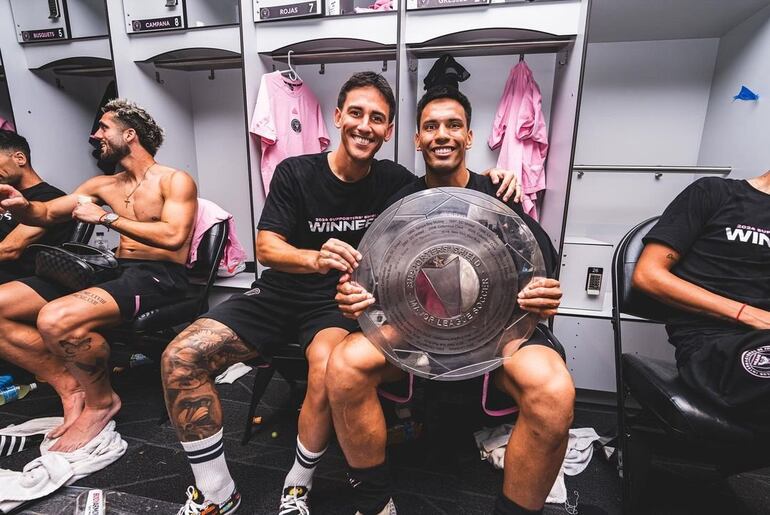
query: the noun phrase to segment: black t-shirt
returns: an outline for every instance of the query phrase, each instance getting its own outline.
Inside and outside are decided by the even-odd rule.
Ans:
[[[276,167],[270,186],[270,190],[257,229],[274,232],[284,236],[289,244],[300,249],[319,250],[324,243],[332,237],[357,247],[367,228],[384,209],[388,198],[415,178],[407,169],[389,160],[373,160],[369,175],[356,182],[345,182],[337,178],[328,165],[328,152],[287,158]],[[339,274],[334,272],[326,274],[293,274],[267,269],[262,275],[262,279],[282,287],[313,289],[335,287]]]
[[[66,195],[63,191],[45,182],[42,182],[20,192],[28,201],[48,201]],[[36,243],[51,245],[59,245],[68,240],[74,223],[68,222],[47,227],[42,237]],[[20,277],[34,272],[34,259],[31,254],[25,253],[17,261],[0,263],[0,267],[10,272],[17,272]],[[14,219],[10,212],[6,212],[0,216],[0,240],[2,240],[19,225],[19,221]]]
[[[510,200],[506,203],[525,223],[533,234],[542,252],[547,273],[549,277],[554,277],[557,260],[557,254],[550,239],[547,234],[537,222],[528,215],[524,213],[520,203],[516,203]],[[491,182],[488,177],[482,176],[470,171],[470,176],[469,181],[465,188],[485,193],[496,198],[496,192],[498,187]],[[425,178],[421,177],[416,179],[410,184],[400,190],[395,194],[389,198],[386,205],[388,206],[405,197],[414,193],[428,189]]]
[[[699,179],[685,189],[666,209],[658,222],[645,237],[644,242],[661,242],[680,253],[681,259],[671,270],[675,275],[719,295],[763,309],[770,310],[770,196],[751,186],[747,181],[716,178]],[[689,331],[713,328],[735,328],[735,323],[689,312],[673,310],[667,321],[669,332],[675,344],[676,334],[684,334]]]

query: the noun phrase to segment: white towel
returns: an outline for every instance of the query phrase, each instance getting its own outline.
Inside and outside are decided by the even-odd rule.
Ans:
[[[41,445],[41,456],[27,464],[22,472],[0,469],[0,510],[7,512],[28,501],[43,497],[55,491],[62,486],[68,485],[113,463],[125,453],[127,444],[115,430],[115,422],[111,420],[98,435],[83,447],[70,453],[48,451],[56,440],[45,440]],[[62,422],[61,417],[54,417],[55,421],[54,427]]]
[[[564,474],[574,476],[583,471],[591,460],[593,449],[593,442],[601,439],[593,428],[578,428],[569,430],[569,439],[564,461],[554,484],[545,502],[561,504],[567,500],[566,487],[564,480]],[[512,424],[505,424],[492,428],[485,428],[473,434],[480,452],[481,459],[489,461],[495,468],[503,469],[505,452],[508,441],[513,428]]]
[[[0,436],[30,436],[38,434],[45,434],[63,423],[63,417],[45,417],[43,418],[32,419],[18,425],[10,425],[4,428],[0,429]]]
[[[215,378],[215,383],[220,384],[224,383],[231,384],[238,379],[251,371],[252,367],[248,366],[241,362],[237,362],[229,367]]]

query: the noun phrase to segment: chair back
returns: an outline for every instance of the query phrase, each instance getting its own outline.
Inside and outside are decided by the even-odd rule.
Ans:
[[[207,301],[210,289],[215,279],[228,237],[228,226],[227,221],[221,221],[216,223],[204,233],[197,249],[197,258],[192,268],[188,270],[188,275],[193,278],[205,281],[205,285],[201,294],[201,304],[199,312],[202,312],[203,306]]]
[[[612,272],[613,300],[613,317],[617,313],[618,317],[622,314],[628,314],[656,321],[663,321],[673,308],[660,302],[632,287],[632,280],[635,268],[644,247],[643,239],[660,218],[654,217],[640,223],[629,231],[621,240],[616,249],[613,257]]]
[[[71,235],[67,241],[73,243],[88,244],[95,229],[96,225],[80,221],[74,223]]]

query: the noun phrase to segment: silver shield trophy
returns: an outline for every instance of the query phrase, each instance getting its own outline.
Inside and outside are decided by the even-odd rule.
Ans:
[[[374,295],[376,302],[358,319],[364,334],[377,345],[391,362],[406,371],[434,380],[459,380],[478,376],[499,366],[503,359],[503,346],[512,341],[526,341],[534,330],[538,317],[520,309],[517,302],[517,293],[535,277],[546,277],[543,258],[536,240],[522,219],[503,203],[484,193],[462,188],[435,188],[413,194],[395,203],[376,219],[366,233],[359,247],[363,259],[352,278]]]

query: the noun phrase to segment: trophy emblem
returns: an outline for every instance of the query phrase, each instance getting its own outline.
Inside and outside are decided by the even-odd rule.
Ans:
[[[528,339],[537,324],[537,317],[520,309],[516,301],[518,292],[535,277],[545,277],[544,261],[534,236],[520,217],[503,203],[484,193],[462,188],[434,188],[413,194],[395,203],[376,219],[365,235],[359,247],[363,259],[352,278],[373,294],[376,301],[359,319],[363,332],[398,367],[420,376],[438,380],[460,380],[480,375],[502,364],[502,349],[510,341]]]

